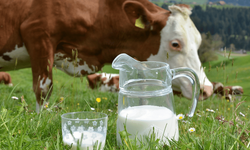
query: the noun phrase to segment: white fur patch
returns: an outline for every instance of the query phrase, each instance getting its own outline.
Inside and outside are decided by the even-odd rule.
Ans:
[[[49,87],[51,83],[51,80],[48,78],[46,78],[44,85],[43,83],[45,78],[44,77],[41,81],[40,79],[40,88],[41,88],[43,92],[47,93],[48,92],[50,87]]]
[[[114,77],[119,76],[119,74],[113,74],[105,73],[101,73],[101,78],[101,79],[105,78],[107,79],[103,81],[103,83],[99,88],[99,90],[103,92],[107,92],[109,91],[114,92],[118,90],[116,85],[115,84],[110,86],[108,86],[108,84],[113,76]],[[99,73],[95,73],[98,75],[100,75]]]
[[[11,83],[9,83],[8,86],[11,87],[14,85]]]
[[[79,65],[79,64],[81,60],[81,59],[78,58],[76,61],[71,61],[71,58],[64,58],[64,59],[62,58],[66,55],[61,53],[56,53],[54,56],[54,63],[58,69],[59,69],[67,73],[67,74],[79,76],[81,75],[81,71],[83,70],[87,72],[89,73],[87,74],[95,73],[96,71],[96,69],[94,65],[92,65],[92,68],[89,68],[89,67],[86,62],[87,61],[84,61],[84,65]]]
[[[174,14],[177,13],[181,13],[179,12],[183,13],[183,14],[188,16],[192,14],[191,9],[190,7],[190,9],[185,7],[181,7],[174,5],[168,7],[170,11]]]
[[[19,69],[28,67],[32,66],[30,64],[30,57],[25,46],[23,43],[24,46],[20,47],[19,47],[16,45],[15,49],[10,52],[7,52],[2,55],[7,56],[8,56],[12,59],[10,61],[6,61],[6,60],[2,58],[4,57],[0,57],[0,68],[3,67],[3,70],[8,70]],[[13,67],[14,65],[15,67],[15,68]]]
[[[37,101],[36,103],[36,112],[39,113],[41,112],[39,111],[43,108],[42,107],[40,104],[39,105]]]
[[[234,91],[240,89],[244,89],[240,86],[232,86],[232,90]]]

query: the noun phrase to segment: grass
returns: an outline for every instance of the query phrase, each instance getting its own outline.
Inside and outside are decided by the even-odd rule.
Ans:
[[[32,78],[30,69],[24,69],[9,72],[13,78],[14,87],[8,87],[4,85],[0,85],[1,102],[0,109],[0,150],[32,149],[60,150],[69,149],[69,147],[63,145],[61,127],[61,115],[67,112],[84,111],[93,111],[102,112],[108,114],[108,127],[105,150],[111,150],[122,149],[126,150],[171,149],[216,149],[229,150],[250,149],[250,102],[249,67],[250,56],[234,58],[234,62],[232,67],[232,59],[227,58],[204,64],[208,78],[212,81],[221,82],[226,85],[241,85],[244,89],[244,96],[240,99],[230,102],[222,98],[212,97],[204,101],[199,101],[194,117],[190,118],[186,117],[179,121],[179,133],[180,137],[178,141],[171,141],[170,146],[164,145],[160,145],[154,137],[150,136],[146,138],[147,142],[139,146],[135,144],[135,139],[129,139],[125,130],[123,135],[124,143],[123,147],[118,148],[116,144],[116,126],[118,93],[101,92],[88,89],[86,78],[73,78],[58,70],[53,70],[54,83],[53,92],[50,98],[48,107],[39,114],[35,114],[35,96],[32,90]],[[191,101],[181,97],[175,96],[175,104],[176,114],[187,114],[191,105]],[[119,73],[111,68],[110,65],[106,65],[103,71],[113,73]],[[189,128],[195,128],[195,132],[189,132]],[[17,96],[19,99],[15,100],[10,97]],[[96,98],[101,98],[100,102],[96,102]],[[25,102],[20,101],[22,95]],[[240,115],[241,112],[246,116]],[[237,79],[235,77],[237,72]]]

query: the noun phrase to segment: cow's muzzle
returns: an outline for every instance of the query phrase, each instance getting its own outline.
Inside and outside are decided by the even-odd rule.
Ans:
[[[212,86],[208,86],[204,85],[206,86],[201,86],[199,100],[205,100],[210,97],[213,93],[213,87]]]

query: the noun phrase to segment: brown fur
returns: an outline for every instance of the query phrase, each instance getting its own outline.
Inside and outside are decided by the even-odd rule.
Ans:
[[[4,83],[4,84],[8,85],[12,84],[11,77],[9,73],[4,72],[0,72],[0,83]]]

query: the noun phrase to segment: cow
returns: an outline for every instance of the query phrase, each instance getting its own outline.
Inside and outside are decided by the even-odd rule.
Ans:
[[[214,91],[214,94],[218,95],[219,97],[223,97],[224,95],[225,99],[226,99],[230,101],[233,101],[234,100],[233,96],[235,96],[240,99],[244,92],[242,87],[240,86],[225,86],[220,82],[212,82]]]
[[[119,90],[119,74],[100,73],[96,73],[87,76],[88,86],[92,89],[98,89],[103,92],[118,92]]]
[[[13,86],[10,74],[5,72],[0,72],[0,83],[4,83],[4,84],[9,86]]]
[[[168,63],[171,68],[183,67],[184,66],[192,69],[198,74],[204,99],[211,95],[213,90],[211,82],[207,79],[198,56],[197,51],[201,43],[201,36],[190,18],[191,8],[187,5],[181,4],[169,6],[169,11],[155,5],[147,0],[56,0],[0,0],[0,71],[6,71],[31,67],[32,71],[33,85],[33,90],[36,96],[36,111],[39,112],[42,108],[43,102],[48,100],[53,89],[52,68],[55,66],[70,75],[79,76],[83,76],[97,72],[107,63],[111,63],[116,56],[122,53],[125,53],[138,60],[143,61],[160,61]],[[187,79],[177,78],[173,83],[173,89],[181,92],[185,97],[192,98],[191,85]]]

